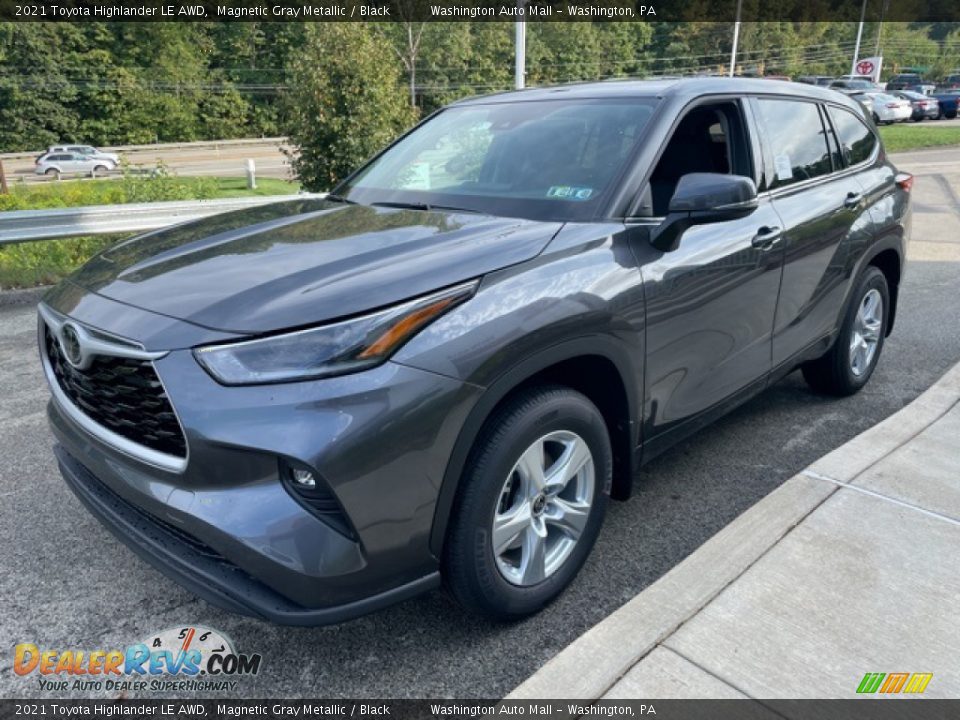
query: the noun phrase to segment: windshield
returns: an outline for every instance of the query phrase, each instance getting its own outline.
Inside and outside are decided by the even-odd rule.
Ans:
[[[401,204],[460,209],[505,216],[550,220],[590,220],[607,198],[632,153],[657,101],[642,99],[551,100],[451,107],[421,125],[335,190],[338,195],[362,204]]]

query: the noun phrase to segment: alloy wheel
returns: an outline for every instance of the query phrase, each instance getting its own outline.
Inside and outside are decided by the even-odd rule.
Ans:
[[[586,527],[594,498],[595,471],[593,457],[588,445],[579,435],[568,431],[556,431],[541,437],[524,451],[504,482],[494,513],[491,536],[496,565],[504,578],[513,585],[528,586],[541,582],[555,573],[571,555]]]
[[[866,293],[861,301],[853,326],[850,342],[850,352],[849,357],[851,370],[854,376],[860,377],[867,371],[875,357],[882,329],[883,317],[883,298],[877,289],[871,289]]]

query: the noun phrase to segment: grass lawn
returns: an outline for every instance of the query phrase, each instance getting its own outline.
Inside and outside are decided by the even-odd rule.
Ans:
[[[9,195],[0,195],[0,211],[175,200],[206,199],[291,194],[299,191],[299,184],[277,179],[259,178],[257,190],[247,190],[245,178],[182,177],[162,175],[157,177],[126,176],[115,180],[92,180],[72,182],[53,182],[38,184],[14,184]],[[0,247],[0,289],[23,288],[54,283],[69,274],[100,250],[120,240],[123,236],[94,236],[19,243]]]
[[[127,236],[95,236],[19,243],[10,245],[0,246],[0,290],[15,288],[24,288],[55,283],[73,271],[96,253]]]
[[[925,121],[921,123],[904,123],[888,126],[880,126],[879,131],[888,152],[897,152],[925,148],[960,145],[960,126],[938,126],[937,121]]]
[[[34,184],[12,183],[9,195],[0,195],[0,211],[36,209],[175,200],[208,199],[291,194],[300,191],[299,183],[270,178],[259,178],[255,190],[247,190],[245,177],[181,177],[165,174],[154,177],[131,175],[109,180],[84,180],[57,182],[53,181]]]

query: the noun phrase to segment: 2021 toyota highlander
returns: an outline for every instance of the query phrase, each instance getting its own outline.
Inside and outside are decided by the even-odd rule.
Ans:
[[[444,583],[467,608],[507,619],[539,610],[572,581],[598,536],[609,496],[626,498],[641,464],[798,367],[816,391],[847,396],[869,381],[894,322],[909,227],[910,175],[897,173],[859,104],[831,90],[774,81],[697,79],[577,84],[462,100],[429,117],[322,198],[306,198],[235,212],[142,235],[106,250],[46,295],[39,309],[39,346],[52,393],[49,411],[61,472],[81,501],[133,550],[214,604],[281,623],[319,624],[353,617]]]

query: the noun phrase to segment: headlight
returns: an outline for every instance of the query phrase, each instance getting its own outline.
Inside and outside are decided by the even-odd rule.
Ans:
[[[396,350],[422,328],[452,308],[470,298],[475,291],[478,281],[473,281],[377,312],[345,321],[294,332],[235,343],[203,347],[194,350],[194,357],[220,383],[228,385],[258,384],[304,380],[359,371],[381,364]]]

